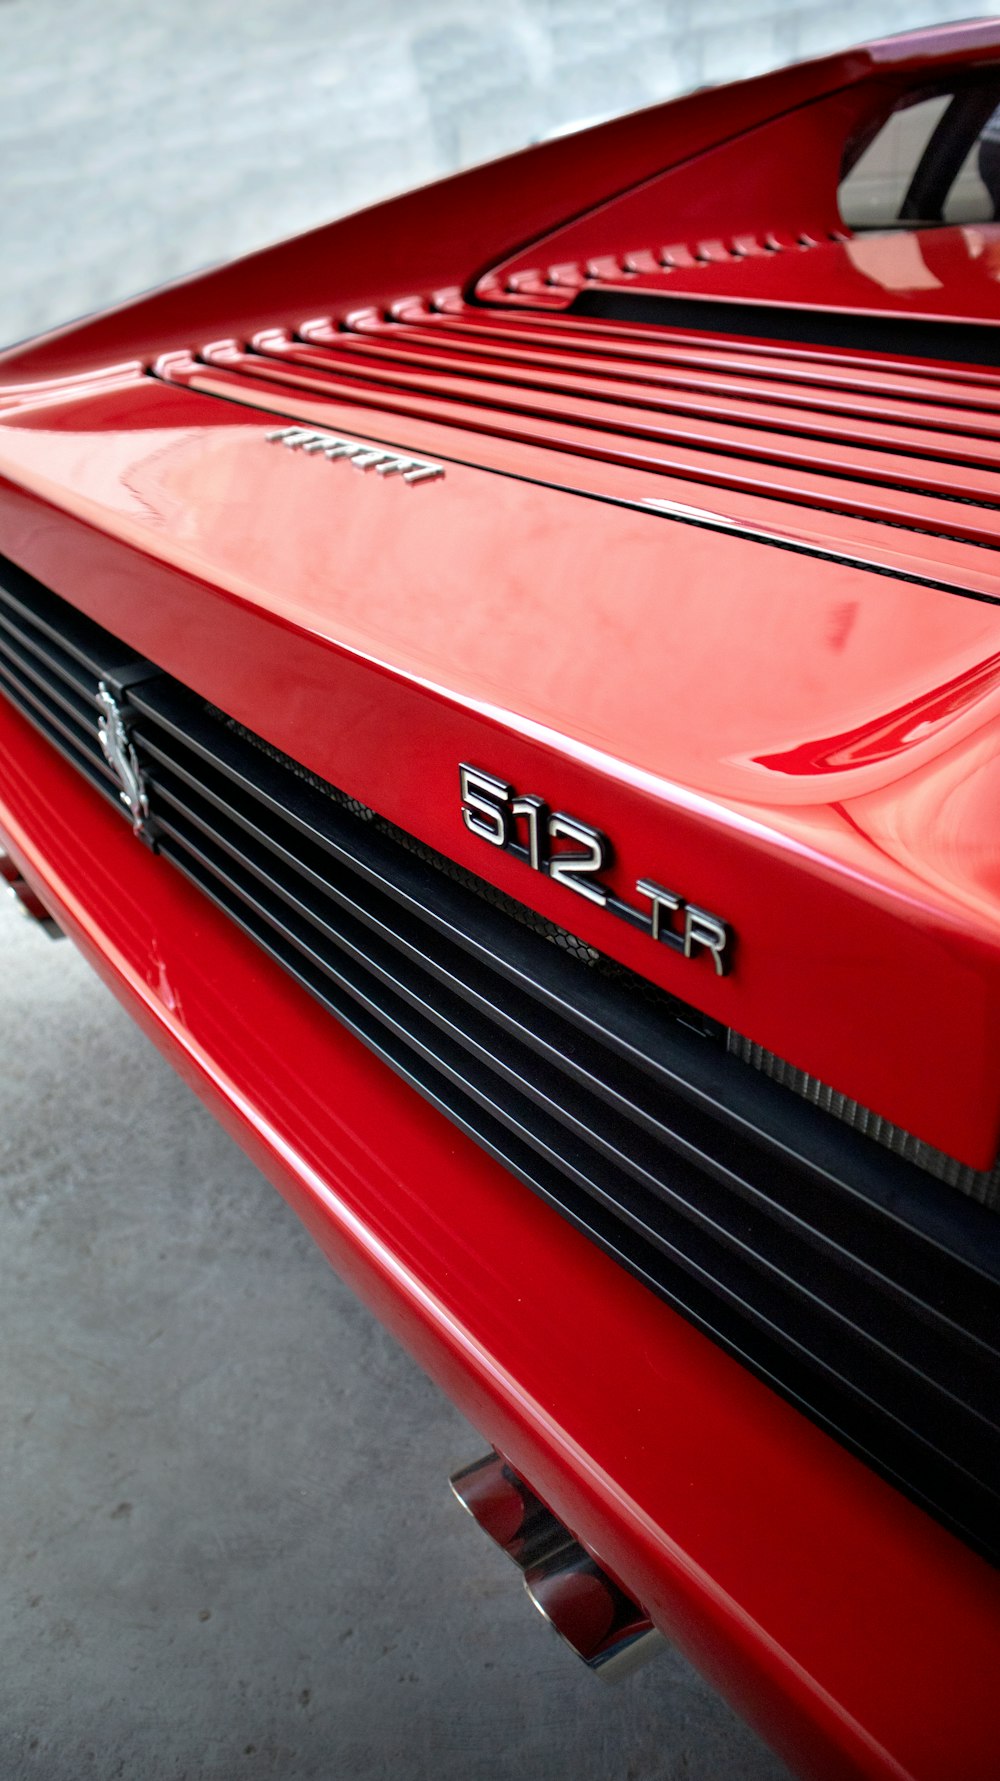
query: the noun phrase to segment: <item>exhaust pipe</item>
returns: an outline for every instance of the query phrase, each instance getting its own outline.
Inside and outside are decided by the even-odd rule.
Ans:
[[[53,939],[63,938],[63,931],[32,887],[21,875],[17,866],[8,855],[0,853],[0,881],[14,899],[19,911]]]
[[[492,1450],[487,1456],[455,1472],[449,1481],[455,1496],[486,1534],[525,1572],[540,1566],[563,1549],[575,1544],[570,1534],[499,1454]]]
[[[481,1528],[520,1568],[527,1594],[540,1613],[593,1672],[606,1679],[619,1679],[655,1655],[666,1644],[642,1607],[622,1590],[500,1455],[494,1451],[453,1474],[449,1482],[456,1497]]]
[[[541,1614],[591,1671],[607,1680],[619,1680],[653,1658],[666,1642],[641,1606],[628,1596],[577,1542],[524,1574],[526,1593]]]

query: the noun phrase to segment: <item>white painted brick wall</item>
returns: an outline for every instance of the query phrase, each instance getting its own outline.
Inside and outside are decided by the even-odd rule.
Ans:
[[[326,5],[310,0],[80,0],[0,0],[0,340],[13,339],[450,170],[506,151],[570,121],[636,108],[694,85],[730,79],[870,37],[969,14],[967,0],[853,0],[755,6],[732,0],[504,0],[364,0]]]

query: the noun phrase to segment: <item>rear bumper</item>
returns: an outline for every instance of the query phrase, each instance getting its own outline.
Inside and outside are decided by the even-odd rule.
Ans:
[[[995,1774],[998,1724],[992,1659],[1000,1632],[1000,1581],[992,1570],[682,1321],[466,1139],[345,1032],[167,864],[136,845],[127,825],[0,698],[0,841],[123,1002],[291,1203],[331,1261],[473,1422],[743,1714],[803,1773],[978,1780]]]

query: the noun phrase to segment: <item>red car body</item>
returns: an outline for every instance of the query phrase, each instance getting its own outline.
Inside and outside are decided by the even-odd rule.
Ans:
[[[845,143],[909,92],[981,79],[1000,66],[1000,27],[972,24],[864,48],[641,113],[473,171],[29,343],[0,357],[0,548],[3,558],[257,737],[459,867],[756,1046],[985,1183],[1000,1137],[1000,853],[996,838],[1000,631],[997,303],[1000,227],[988,223],[851,237],[836,206]],[[976,1780],[1000,1772],[995,1677],[1000,1587],[991,1563],[629,1273],[384,1065],[171,863],[156,856],[0,689],[0,840],[25,878],[132,1012],[291,1202],[336,1267],[571,1531],[802,1774]],[[614,839],[601,868],[611,897],[634,907],[647,874],[726,927],[729,970],[715,970],[711,947],[667,945],[462,823],[460,761]],[[347,436],[446,469],[423,485],[326,461],[315,439]],[[944,1179],[928,1189],[942,1230],[952,1217],[996,1221]],[[265,436],[300,426],[299,450]],[[677,300],[667,322],[642,305]]]

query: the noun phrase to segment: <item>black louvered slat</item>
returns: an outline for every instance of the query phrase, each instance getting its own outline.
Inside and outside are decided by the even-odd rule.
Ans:
[[[713,1264],[698,1266],[697,1244],[689,1246],[684,1270],[673,1266],[661,1229],[651,1224],[628,1189],[609,1202],[580,1187],[538,1140],[537,1125],[528,1116],[512,1126],[509,1106],[479,1080],[464,1053],[450,1049],[433,1028],[421,1027],[419,1015],[400,1021],[381,997],[346,990],[262,913],[259,903],[234,894],[232,882],[168,833],[162,850],[219,906],[364,1041],[523,1180],[569,1216],[658,1293],[852,1447],[974,1543],[989,1547],[980,1530],[995,1526],[996,1496],[991,1487],[957,1461],[930,1450],[894,1419],[890,1420],[861,1393],[845,1419],[843,1397],[786,1339],[761,1326],[748,1326],[745,1303]]]
[[[96,719],[94,741],[92,746],[81,728],[60,716],[57,709],[38,693],[4,661],[0,658],[0,688],[25,716],[39,728],[49,741],[103,791],[117,802],[118,789],[101,755],[96,739]]]
[[[22,680],[27,682],[36,693],[44,694],[46,705],[55,707],[88,739],[93,733],[96,713],[92,691],[78,691],[66,681],[58,679],[32,651],[11,634],[7,634],[0,621],[0,660]]]
[[[729,1058],[711,1022],[691,1031],[691,1012],[590,952],[577,957],[549,942],[560,933],[362,808],[236,726],[28,579],[0,566],[0,689],[117,804],[117,785],[99,750],[97,680],[114,682],[145,777],[157,848],[337,1017],[490,1152],[676,1308],[977,1547],[1000,1557],[1000,1221]]]
[[[908,1355],[894,1354],[895,1312],[852,1280],[814,1253],[811,1262],[786,1243],[780,1258],[767,1256],[769,1224],[672,1154],[665,1156],[626,1120],[609,1120],[602,1103],[580,1091],[558,1069],[539,1063],[537,1046],[515,1040],[498,1053],[495,1024],[429,983],[425,960],[410,968],[349,916],[346,920],[302,883],[295,890],[275,879],[267,855],[231,832],[228,837],[156,780],[158,793],[171,807],[160,828],[217,872],[244,901],[268,911],[268,920],[286,936],[336,975],[341,952],[361,966],[365,986],[375,978],[393,996],[406,1001],[515,1091],[517,1108],[527,1099],[584,1145],[585,1169],[575,1162],[562,1137],[561,1162],[587,1191],[609,1192],[594,1171],[595,1151],[617,1172],[662,1201],[666,1214],[689,1220],[712,1239],[734,1251],[740,1265],[758,1268],[775,1298],[790,1289],[818,1315],[817,1328],[822,1338],[826,1318],[839,1325],[840,1342],[859,1350],[866,1341],[871,1346],[864,1365],[872,1391],[872,1370],[889,1363],[889,1379],[883,1402],[887,1414],[895,1414],[914,1381],[899,1375],[899,1368],[916,1377],[920,1389],[939,1392],[938,1435],[961,1438],[970,1397],[972,1416],[982,1416],[973,1403],[981,1385],[982,1356],[975,1366],[962,1354],[946,1380],[915,1372],[920,1358],[932,1366],[941,1353],[918,1324],[911,1332]],[[813,1355],[815,1365],[834,1372],[829,1356],[844,1357],[828,1334]],[[798,1282],[788,1271],[798,1263]],[[994,1392],[1000,1381],[993,1367]]]
[[[687,1181],[690,1217],[736,1232],[731,1239],[742,1246],[757,1232],[761,1265],[766,1265],[767,1244],[758,1230],[761,1207],[785,1226],[793,1246],[810,1243],[817,1254],[800,1258],[800,1272],[815,1292],[836,1264],[847,1261],[852,1274],[845,1282],[836,1271],[840,1316],[847,1299],[858,1322],[880,1324],[895,1317],[894,1299],[904,1300],[921,1322],[914,1332],[911,1360],[926,1343],[923,1322],[932,1324],[932,1344],[945,1326],[958,1345],[957,1378],[952,1387],[960,1397],[968,1363],[965,1351],[984,1361],[991,1352],[985,1338],[951,1324],[934,1303],[941,1282],[925,1277],[922,1296],[877,1269],[873,1259],[847,1252],[804,1216],[777,1201],[770,1181],[765,1187],[744,1149],[727,1156],[724,1142],[709,1150],[710,1134],[679,1107],[670,1121],[664,1119],[662,1098],[643,1073],[610,1059],[605,1048],[576,1033],[565,1019],[540,1012],[533,999],[475,963],[438,932],[413,919],[369,887],[360,896],[357,881],[338,881],[330,862],[278,822],[231,799],[227,810],[217,788],[205,799],[206,770],[194,774],[176,745],[171,753],[140,727],[135,736],[143,755],[159,764],[152,777],[158,796],[275,893],[293,903],[307,919],[334,935],[331,918],[340,909],[411,959],[450,994],[471,1002],[487,1034],[484,1042],[497,1067],[497,1028],[535,1054],[535,1068],[522,1086],[529,1095],[541,1093],[538,1061],[554,1075],[556,1116],[576,1130],[585,1122],[589,1140],[650,1190],[672,1195]],[[579,1114],[576,1088],[598,1101],[596,1113]]]
[[[48,652],[53,667],[65,676],[73,671],[67,667],[67,657],[95,682],[104,676],[114,678],[135,664],[136,653],[11,563],[0,560],[0,608],[19,621],[26,637],[30,633],[39,647],[53,646]]]
[[[42,674],[48,684],[87,702],[91,700],[95,674],[61,649],[39,630],[26,622],[21,610],[10,601],[5,588],[0,581],[0,638],[10,646],[15,646],[20,657],[25,663],[30,660],[35,671]]]
[[[119,808],[123,808],[119,783],[108,764],[99,741],[97,691],[102,680],[114,685],[154,671],[123,643],[10,562],[0,559],[0,689],[61,753]]]
[[[623,1064],[654,1080],[633,1093],[632,1110],[663,1136],[657,1087],[675,1097],[680,1093],[709,1117],[691,1129],[695,1159],[734,1178],[746,1171],[747,1146],[755,1136],[766,1147],[768,1168],[801,1153],[826,1191],[814,1197],[815,1213],[829,1242],[848,1242],[856,1255],[858,1231],[877,1183],[885,1190],[877,1218],[882,1241],[865,1252],[869,1266],[888,1261],[898,1282],[901,1250],[912,1255],[912,1290],[933,1305],[942,1305],[959,1281],[940,1245],[960,1238],[960,1221],[932,1236],[922,1232],[928,1209],[925,1183],[908,1167],[871,1153],[869,1146],[836,1128],[837,1154],[815,1140],[832,1135],[772,1085],[769,1107],[756,1100],[744,1117],[740,1092],[759,1084],[708,1047],[685,1044],[674,1021],[645,1006],[639,1016],[627,997],[616,998],[552,948],[539,949],[504,918],[443,877],[429,881],[423,867],[270,758],[252,753],[224,727],[209,720],[199,702],[162,682],[138,689],[133,698],[141,715],[136,738],[161,764],[272,849],[294,870],[307,872],[336,895],[335,860],[365,884],[362,897],[354,884],[352,906],[370,910],[373,889],[400,903],[444,937],[506,977],[570,1028],[578,1028],[616,1053],[614,1068],[602,1063],[604,1092],[614,1095]],[[992,1282],[1000,1271],[1000,1226],[981,1218],[973,1240],[962,1244],[961,1277],[966,1293],[979,1270]],[[971,1316],[962,1318],[992,1348],[996,1338],[994,1297],[984,1303],[974,1291]],[[836,1193],[853,1173],[861,1178],[847,1217],[835,1217]],[[581,1041],[574,1031],[563,1042],[565,1068],[572,1071]],[[798,1184],[786,1214],[802,1220],[802,1191]],[[537,1008],[520,1024],[542,1034]],[[464,994],[474,993],[468,965],[460,968]],[[778,1113],[800,1116],[793,1130],[783,1125]],[[720,1128],[720,1120],[733,1125],[731,1145]],[[907,1231],[922,1233],[907,1252]],[[156,719],[157,731],[142,727],[145,716]],[[896,1201],[895,1214],[888,1219],[890,1194]],[[285,824],[291,832],[284,845],[279,837]],[[920,1267],[920,1249],[930,1266]]]

